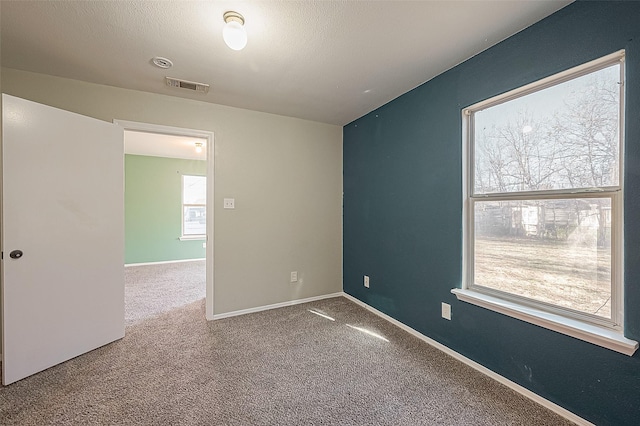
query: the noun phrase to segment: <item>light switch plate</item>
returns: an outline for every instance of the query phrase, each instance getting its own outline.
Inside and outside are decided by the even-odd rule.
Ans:
[[[234,209],[235,207],[235,199],[233,198],[224,198],[223,205],[224,209]]]

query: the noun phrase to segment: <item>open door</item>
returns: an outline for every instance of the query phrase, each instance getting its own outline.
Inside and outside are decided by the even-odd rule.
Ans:
[[[2,242],[2,382],[6,385],[123,337],[124,333],[124,315],[123,130],[117,125],[3,94]]]

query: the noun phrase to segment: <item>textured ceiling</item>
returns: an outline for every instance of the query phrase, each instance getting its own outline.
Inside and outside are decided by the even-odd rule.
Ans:
[[[174,158],[186,159],[203,160],[207,159],[206,148],[207,150],[207,143],[206,139],[190,137],[169,135],[153,133],[125,130],[124,135],[124,150],[126,154]],[[199,153],[195,151],[197,142],[202,144],[202,151]]]
[[[570,1],[315,1],[244,1],[3,1],[1,9],[1,66],[120,87],[152,92],[341,125],[352,121],[565,6]],[[223,12],[233,10],[245,15],[248,44],[243,51],[231,51],[222,40]],[[210,84],[212,89],[205,95],[164,86],[165,75]],[[172,59],[174,67],[169,70],[158,69],[149,62],[154,55]]]

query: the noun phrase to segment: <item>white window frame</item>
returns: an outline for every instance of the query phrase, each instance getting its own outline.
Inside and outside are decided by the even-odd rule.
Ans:
[[[463,256],[462,287],[451,290],[459,300],[479,306],[583,340],[629,355],[633,354],[638,347],[638,343],[624,337],[623,332],[623,203],[624,103],[624,65],[625,51],[621,50],[612,54],[472,105],[462,110],[463,136]],[[615,186],[593,189],[546,190],[491,194],[474,194],[474,113],[606,68],[620,62],[620,105],[619,184]],[[560,199],[583,198],[610,198],[612,210],[611,273],[611,286],[612,316],[611,320],[518,296],[514,294],[474,285],[474,206],[476,202],[489,201]]]
[[[198,177],[205,178],[206,182],[206,176],[198,175],[182,175],[181,178],[181,234],[180,241],[191,240],[206,240],[206,234],[185,234],[185,219],[184,215],[185,207],[204,207],[206,212],[206,204],[188,204],[184,202],[184,193],[185,177]],[[206,188],[205,193],[206,195]]]

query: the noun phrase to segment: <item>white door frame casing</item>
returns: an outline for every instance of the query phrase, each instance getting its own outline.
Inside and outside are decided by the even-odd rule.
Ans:
[[[214,206],[214,132],[191,129],[145,123],[114,119],[114,123],[119,125],[125,130],[162,134],[166,135],[196,137],[206,139],[207,157],[207,182],[206,228],[207,234],[206,243],[206,298],[205,302],[206,310],[206,320],[213,320],[214,314]]]

